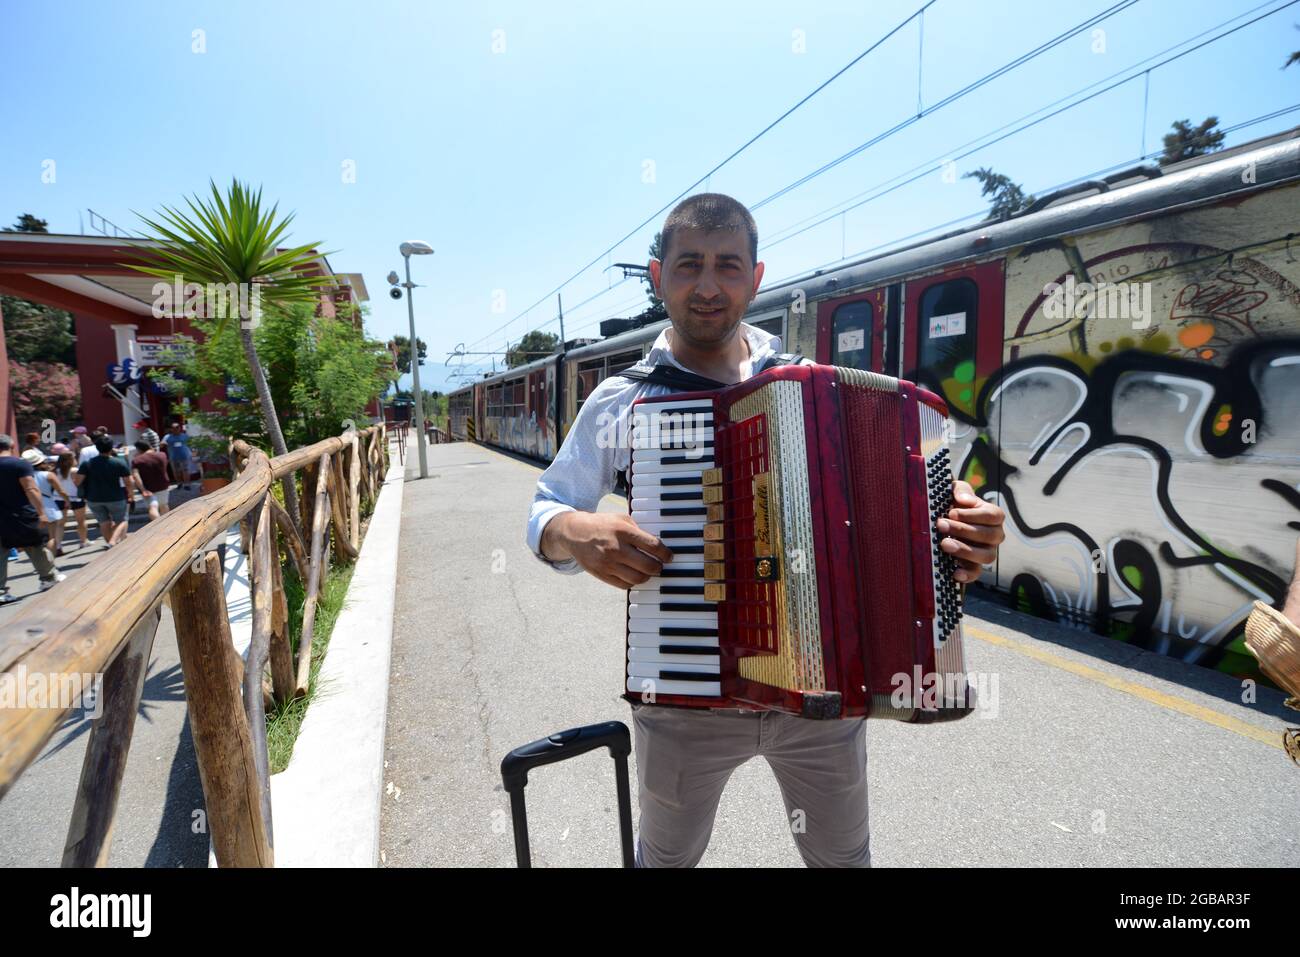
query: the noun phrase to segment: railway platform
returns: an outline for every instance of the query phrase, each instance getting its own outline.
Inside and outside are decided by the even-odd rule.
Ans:
[[[870,721],[867,734],[873,857],[876,866],[1300,866],[1300,771],[1280,748],[1289,715],[1278,692],[1262,688],[1248,705],[1239,680],[1013,611],[993,592],[976,592],[968,604],[968,666],[983,686],[985,707],[961,722],[924,728]],[[413,455],[407,459],[387,730],[381,845],[386,866],[514,866],[508,799],[500,785],[499,760],[513,747],[560,729],[612,719],[630,722],[630,709],[619,697],[623,650],[624,594],[586,575],[562,576],[534,559],[524,542],[524,524],[540,465],[463,441],[428,448],[430,478],[420,481]],[[527,793],[535,866],[618,866],[619,851],[612,761],[595,753],[533,774]],[[774,776],[761,761],[740,767],[725,790],[704,866],[800,866]],[[625,503],[609,496],[600,508],[620,511]]]

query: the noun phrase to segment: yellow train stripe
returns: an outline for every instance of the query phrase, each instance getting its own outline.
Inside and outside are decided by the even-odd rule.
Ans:
[[[1271,729],[1251,724],[1175,695],[1171,695],[1066,658],[1034,645],[999,635],[971,625],[965,625],[964,634],[1025,655],[1045,664],[1206,723],[1281,750],[1285,750],[1282,742],[1283,732],[1279,729]]]

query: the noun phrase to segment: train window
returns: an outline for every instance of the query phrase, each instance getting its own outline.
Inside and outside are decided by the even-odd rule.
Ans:
[[[871,369],[875,315],[873,304],[868,299],[843,304],[836,308],[832,316],[831,343],[831,364],[865,370]]]
[[[607,369],[607,377],[615,375],[632,366],[640,362],[642,357],[640,349],[616,355],[609,357]]]
[[[576,408],[580,409],[582,404],[604,377],[605,359],[601,357],[584,361],[578,365],[575,390]]]
[[[920,369],[928,371],[941,386],[949,380],[956,380],[959,392],[963,387],[969,389],[974,382],[977,322],[978,288],[974,280],[964,277],[932,285],[923,292],[919,301],[918,342],[918,364]]]
[[[746,320],[747,324],[759,329],[779,338],[784,342],[784,322],[785,316],[782,314],[754,321],[750,321]]]

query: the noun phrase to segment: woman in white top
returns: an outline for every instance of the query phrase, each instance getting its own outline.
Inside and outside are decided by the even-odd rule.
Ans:
[[[53,464],[46,461],[44,455],[37,450],[29,450],[22,456],[33,465],[35,472],[35,480],[42,502],[48,524],[49,546],[50,550],[56,557],[62,555],[61,543],[67,515],[61,505],[72,497],[60,481]]]

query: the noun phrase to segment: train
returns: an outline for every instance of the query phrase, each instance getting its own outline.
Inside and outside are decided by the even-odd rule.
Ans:
[[[1241,633],[1254,601],[1280,605],[1293,571],[1300,520],[1300,126],[1275,135],[1162,167],[1138,166],[1043,196],[1023,211],[761,289],[743,320],[782,338],[783,348],[825,363],[873,370],[919,383],[946,399],[955,472],[1006,512],[1006,541],[982,582],[1022,611],[1233,675],[1260,678]],[[666,321],[585,344],[476,381],[449,394],[450,435],[545,460],[551,460],[584,399],[601,380],[642,360]]]

